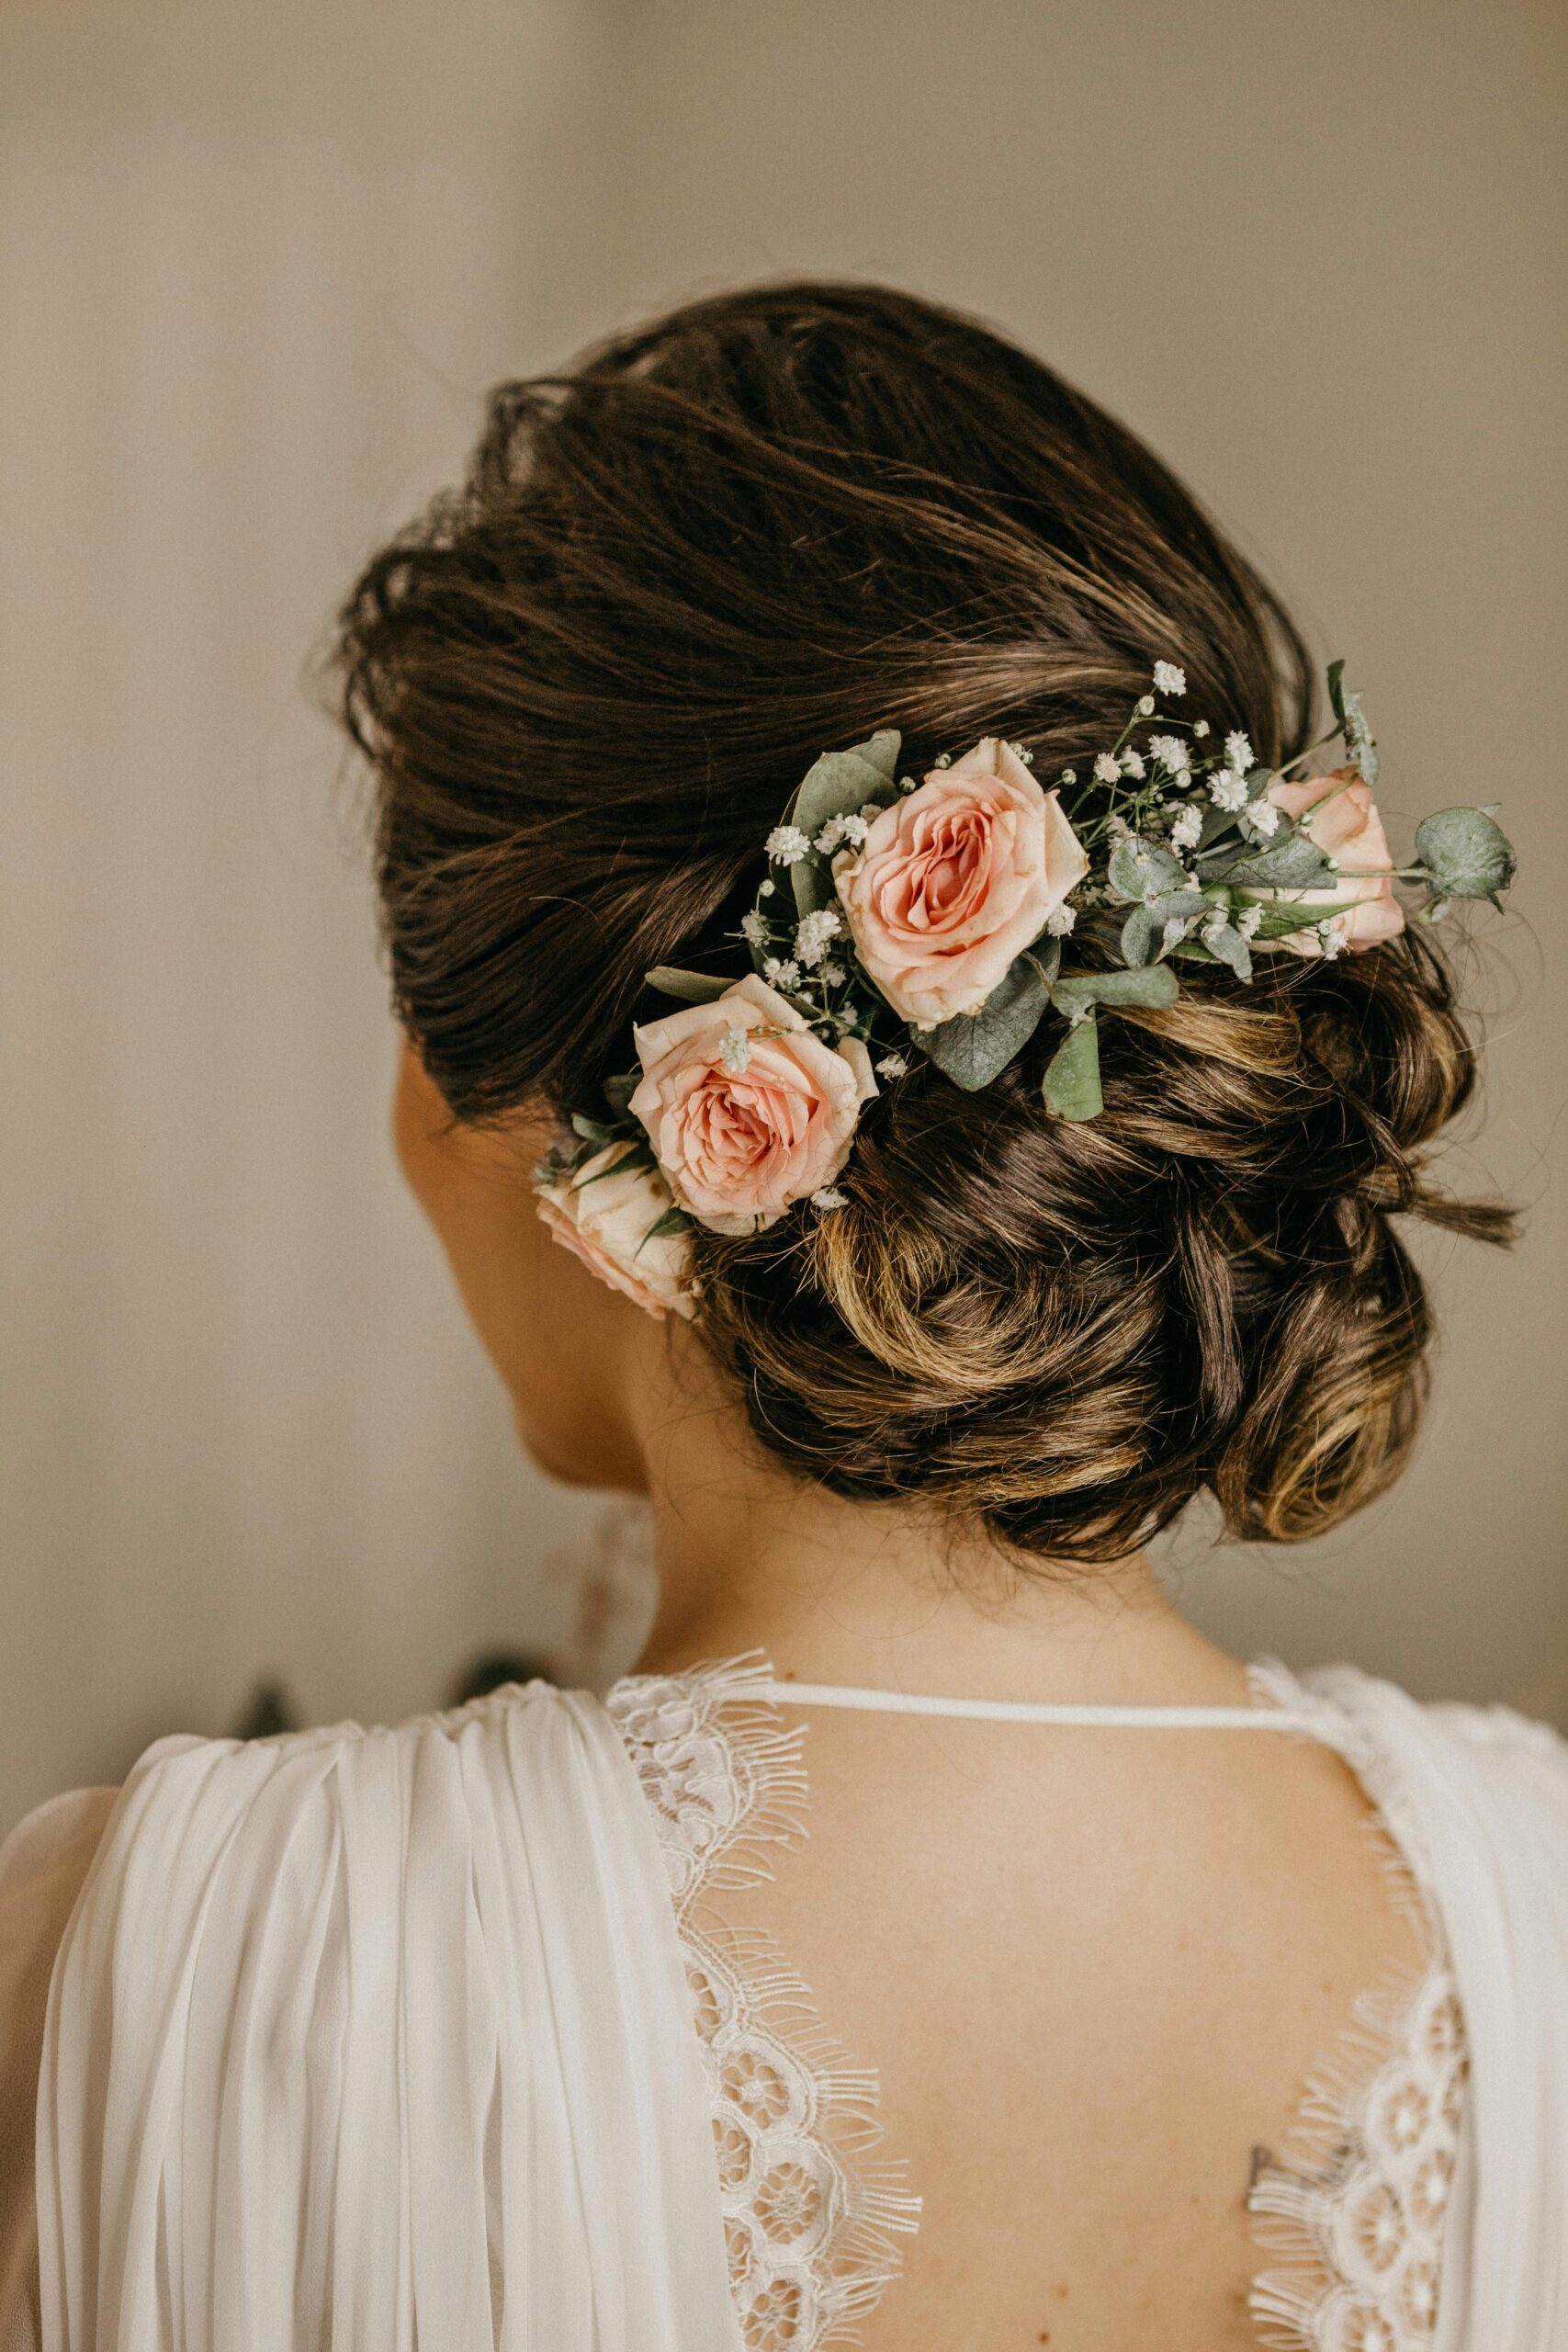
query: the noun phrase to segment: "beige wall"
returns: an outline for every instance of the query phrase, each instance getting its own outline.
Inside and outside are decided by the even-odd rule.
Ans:
[[[1489,1126],[1454,1156],[1455,1181],[1509,1186],[1532,1204],[1529,1238],[1510,1264],[1436,1253],[1449,1340],[1427,1445],[1399,1495],[1338,1539],[1281,1562],[1178,1546],[1195,1611],[1242,1646],[1353,1654],[1427,1690],[1517,1694],[1568,1714],[1562,1420],[1564,962],[1549,915],[1568,883],[1562,818],[1563,20],[1547,7],[1475,0],[465,0],[68,8],[0,7],[0,589],[4,845],[0,860],[0,1825],[50,1787],[119,1770],[141,1740],[174,1724],[220,1727],[254,1671],[281,1667],[313,1714],[399,1713],[436,1702],[452,1666],[482,1640],[545,1639],[574,1671],[601,1668],[626,1631],[581,1622],[565,1557],[589,1514],[525,1468],[383,1148],[389,1024],[329,736],[302,708],[299,665],[360,551],[457,459],[487,379],[559,359],[582,337],[690,291],[785,268],[886,276],[997,318],[1145,431],[1265,562],[1325,653],[1348,650],[1381,729],[1394,808],[1498,797],[1526,860],[1515,908],[1472,986],[1492,1010]]]

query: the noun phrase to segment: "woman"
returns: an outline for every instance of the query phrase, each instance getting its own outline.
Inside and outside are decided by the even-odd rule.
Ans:
[[[64,2346],[807,2352],[855,2328],[870,2348],[1550,2347],[1568,2342],[1568,1749],[1506,1712],[1424,1707],[1348,1668],[1303,1679],[1224,1654],[1174,1613],[1141,1547],[1202,1492],[1235,1535],[1289,1543],[1325,1531],[1389,1486],[1416,1434],[1429,1317],[1396,1216],[1496,1241],[1507,1217],[1438,1192],[1422,1155],[1472,1091],[1474,1058],[1418,909],[1504,887],[1508,846],[1480,811],[1445,811],[1394,874],[1361,706],[1332,673],[1333,751],[1314,739],[1306,657],[1280,606],[1146,449],[1032,358],[963,318],[877,288],[794,284],[705,301],[603,348],[569,379],[499,390],[468,484],[369,565],[344,616],[344,710],[378,780],[379,884],[401,1023],[397,1145],[535,1458],[561,1478],[646,1494],[657,1533],[660,1602],[640,1669],[601,1701],[532,1685],[389,1729],[157,1744],[121,1790],[56,1800],[6,1848],[12,2300],[22,2341]]]

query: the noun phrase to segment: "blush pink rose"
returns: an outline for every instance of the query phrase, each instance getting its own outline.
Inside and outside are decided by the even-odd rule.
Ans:
[[[676,1203],[706,1227],[724,1234],[747,1234],[775,1223],[793,1204],[830,1184],[849,1156],[862,1102],[877,1092],[865,1046],[851,1037],[835,1047],[825,1045],[787,1001],[752,974],[720,997],[636,1029],[635,1038],[644,1074],[629,1105],[647,1131]]]
[[[661,1320],[670,1310],[690,1320],[695,1311],[689,1270],[689,1243],[683,1232],[649,1238],[653,1227],[673,1204],[669,1188],[657,1170],[619,1166],[628,1157],[626,1144],[617,1141],[590,1158],[572,1174],[537,1188],[537,1211],[556,1240],[578,1258],[593,1274]]]
[[[919,788],[877,814],[859,849],[834,858],[834,881],[858,956],[870,978],[895,1011],[918,1028],[931,1028],[958,1014],[976,1012],[1089,868],[1088,859],[1054,791],[1044,792],[1020,757],[1004,741],[988,737],[948,768],[931,770]]]
[[[1362,952],[1401,933],[1406,922],[1387,871],[1393,864],[1383,826],[1370,787],[1354,769],[1345,768],[1329,775],[1272,784],[1268,797],[1284,814],[1299,821],[1317,847],[1351,871],[1309,889],[1280,889],[1265,895],[1285,901],[1332,901],[1345,910],[1333,919],[1344,949]],[[1322,955],[1325,944],[1319,932],[1312,930],[1254,944],[1276,946],[1309,957]]]

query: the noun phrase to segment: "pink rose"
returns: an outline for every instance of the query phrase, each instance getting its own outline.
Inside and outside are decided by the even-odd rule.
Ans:
[[[1286,901],[1333,901],[1346,910],[1333,920],[1344,949],[1361,952],[1401,933],[1405,921],[1387,870],[1393,863],[1380,815],[1369,786],[1355,769],[1347,768],[1294,782],[1278,781],[1269,788],[1269,797],[1287,816],[1304,822],[1303,829],[1316,846],[1351,872],[1307,889],[1282,889],[1257,894]],[[1309,958],[1323,954],[1323,935],[1314,928],[1254,945],[1280,947]]]
[[[1089,862],[1054,790],[1046,794],[1011,748],[988,737],[948,768],[931,770],[918,790],[878,813],[859,850],[834,858],[834,880],[858,956],[867,974],[894,1010],[919,1028],[931,1028],[955,1015],[976,1012],[1089,870]]]
[[[822,1043],[788,1001],[755,976],[749,976],[714,1002],[693,1006],[635,1031],[644,1074],[629,1105],[645,1128],[677,1203],[705,1226],[723,1234],[746,1234],[772,1225],[795,1202],[830,1184],[849,1156],[862,1102],[877,1092],[865,1046],[852,1037],[834,1047]]]
[[[537,1209],[555,1240],[573,1253],[592,1273],[660,1319],[671,1310],[690,1320],[695,1310],[689,1284],[689,1242],[683,1232],[649,1238],[653,1227],[673,1204],[669,1188],[656,1169],[618,1167],[627,1156],[627,1145],[617,1141],[590,1158],[572,1174],[537,1188]]]

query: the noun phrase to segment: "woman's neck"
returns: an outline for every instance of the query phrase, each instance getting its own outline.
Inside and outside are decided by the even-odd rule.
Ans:
[[[650,1415],[643,1447],[653,1513],[660,1599],[639,1669],[668,1672],[706,1659],[761,1650],[782,1678],[953,1696],[1117,1703],[1236,1703],[1247,1697],[1245,1668],[1194,1631],[1174,1610],[1142,1554],[1110,1567],[1010,1566],[991,1544],[907,1508],[852,1502],[788,1478],[761,1457],[727,1404]]]

